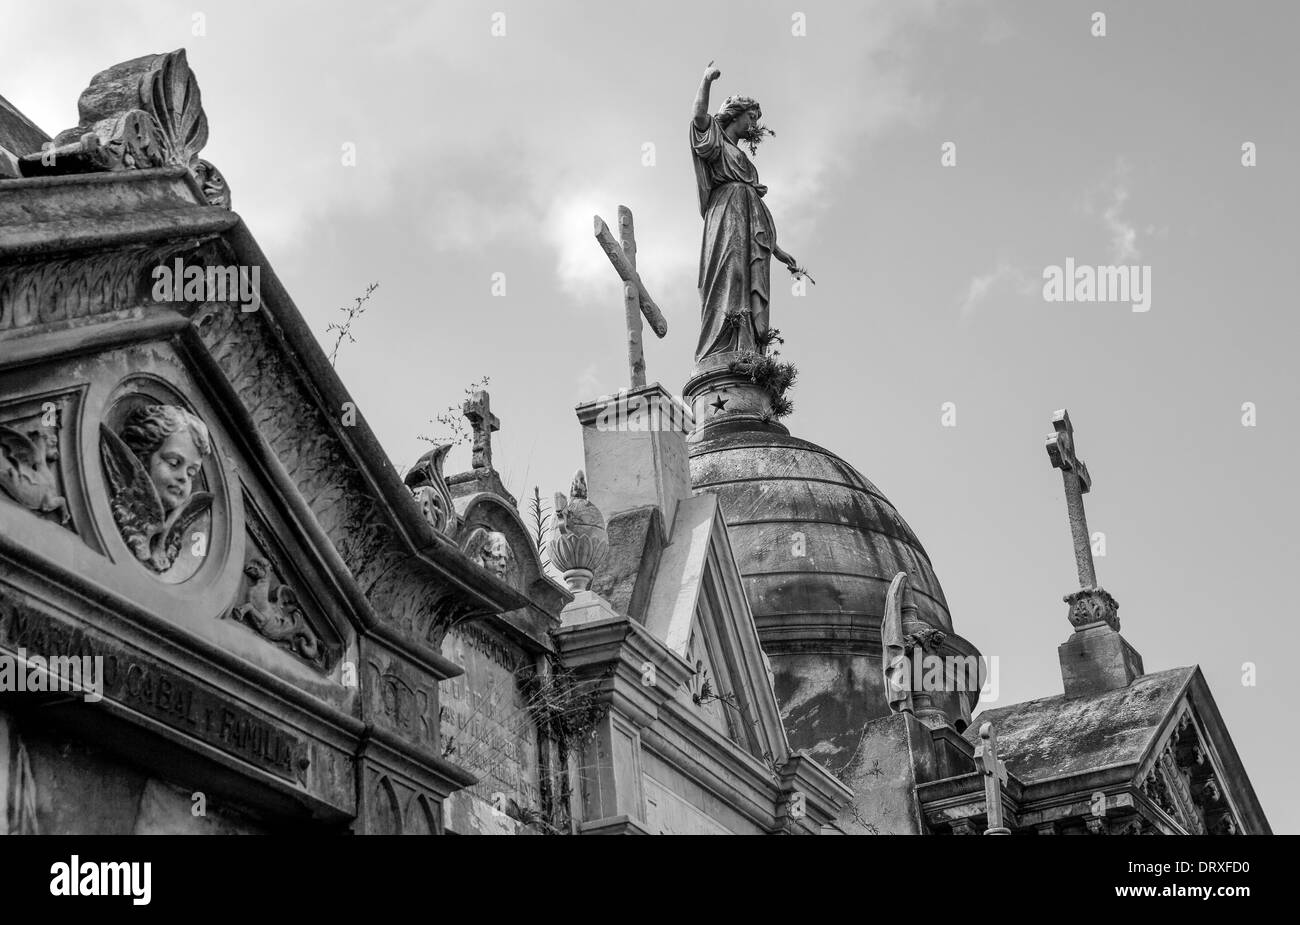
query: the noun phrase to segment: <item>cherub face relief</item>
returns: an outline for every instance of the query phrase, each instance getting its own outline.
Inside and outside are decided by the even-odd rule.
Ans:
[[[185,428],[169,435],[160,447],[148,458],[148,472],[165,510],[168,515],[188,500],[193,490],[193,483],[201,467],[201,453],[189,429]]]

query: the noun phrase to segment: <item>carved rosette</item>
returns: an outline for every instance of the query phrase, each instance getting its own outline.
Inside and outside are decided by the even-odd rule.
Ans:
[[[935,651],[946,639],[945,633],[932,627],[922,624],[920,629],[905,634],[904,639],[905,644],[908,649],[919,648],[923,651]]]
[[[1102,588],[1088,588],[1064,596],[1063,601],[1069,604],[1069,619],[1076,631],[1103,623],[1118,632],[1120,628],[1120,622],[1117,615],[1118,603],[1115,598]]]
[[[548,547],[551,563],[562,571],[569,589],[576,592],[589,589],[595,573],[603,564],[609,553],[608,535],[603,515],[587,498],[587,486],[584,472],[580,470],[575,474],[571,487],[571,498],[566,499],[563,493],[556,493],[554,507],[556,522]]]

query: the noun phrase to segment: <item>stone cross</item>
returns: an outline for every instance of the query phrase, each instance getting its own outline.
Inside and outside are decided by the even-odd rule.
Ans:
[[[475,390],[465,402],[462,410],[464,415],[470,422],[473,430],[472,453],[472,469],[492,470],[491,434],[500,430],[500,420],[490,411],[490,396],[486,390]]]
[[[656,335],[661,339],[667,334],[667,322],[647,291],[636,270],[636,250],[632,214],[626,206],[619,205],[618,209],[620,240],[616,242],[602,218],[594,216],[594,234],[624,284],[624,302],[627,331],[628,356],[632,388],[639,388],[646,384],[642,337],[642,315],[648,320]]]
[[[987,827],[984,835],[1009,835],[1011,830],[1004,825],[1001,787],[1008,779],[1005,763],[998,756],[997,736],[990,722],[986,722],[981,725],[979,732],[981,743],[976,752],[975,756],[982,770],[985,788]]]
[[[1081,590],[1095,589],[1097,585],[1096,577],[1082,495],[1090,491],[1091,479],[1086,464],[1076,456],[1073,429],[1067,410],[1061,408],[1053,416],[1054,433],[1046,439],[1046,449],[1053,466],[1062,470],[1069,522],[1072,532],[1077,569]]]

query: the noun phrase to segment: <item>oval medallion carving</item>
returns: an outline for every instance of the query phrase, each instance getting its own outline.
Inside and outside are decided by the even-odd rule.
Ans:
[[[161,384],[138,382],[113,403],[99,427],[100,455],[109,494],[109,504],[118,533],[138,563],[166,583],[178,583],[192,576],[204,562],[212,541],[212,523],[217,496],[211,488],[217,477],[213,440],[203,420]]]

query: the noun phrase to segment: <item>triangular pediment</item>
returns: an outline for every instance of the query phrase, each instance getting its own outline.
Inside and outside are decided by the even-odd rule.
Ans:
[[[706,723],[757,758],[771,764],[782,764],[790,754],[768,668],[715,495],[705,492],[678,503],[667,545],[663,549],[646,611],[645,628],[696,670],[685,696]]]
[[[102,589],[105,595],[165,618],[175,626],[294,683],[330,684],[343,694],[343,655],[355,643],[356,631],[331,577],[327,557],[292,515],[292,492],[279,483],[249,435],[230,425],[229,413],[207,386],[205,375],[175,343],[157,340],[108,347],[87,357],[54,357],[34,368],[0,405],[4,463],[0,468],[0,500],[18,528],[10,534],[53,563],[74,563],[78,578]]]
[[[1190,672],[1186,685],[1168,709],[1137,766],[1133,782],[1151,802],[1189,834],[1264,834],[1270,830],[1253,788],[1199,666]]]
[[[1120,822],[1117,831],[1160,831],[1170,833],[1265,833],[1270,828],[1200,668],[1193,666],[1143,674],[1125,686],[1082,697],[1054,696],[980,711],[963,735],[973,744],[978,744],[978,729],[987,722],[997,731],[1000,754],[1012,776],[1023,786],[1025,803],[1075,799],[1086,817],[1093,814],[1090,804],[1104,777],[1109,792],[1123,795],[1125,812],[1137,811],[1139,818]]]

